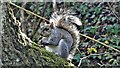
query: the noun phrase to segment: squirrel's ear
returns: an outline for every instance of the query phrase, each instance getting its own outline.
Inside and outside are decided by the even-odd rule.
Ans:
[[[55,28],[55,25],[52,21],[50,25],[50,26],[52,29]]]

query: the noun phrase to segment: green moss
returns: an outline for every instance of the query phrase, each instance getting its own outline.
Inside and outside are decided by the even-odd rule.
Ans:
[[[68,65],[68,62],[66,61],[62,58],[58,56],[53,53],[49,52],[43,48],[39,47],[39,45],[33,43],[33,45],[31,45],[29,49],[26,51],[28,51],[26,55],[31,59],[33,60],[29,60],[39,65],[46,66],[46,65],[49,66],[64,66]]]

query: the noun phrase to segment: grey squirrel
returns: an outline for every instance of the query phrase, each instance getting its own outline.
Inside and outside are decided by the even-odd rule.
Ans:
[[[53,18],[50,19],[50,23],[49,24],[45,23],[44,26],[43,30],[41,32],[44,37],[42,38],[40,42],[45,46],[45,49],[51,52],[53,52],[58,55],[68,60],[74,59],[73,58],[73,57],[77,48],[79,45],[78,45],[80,40],[79,39],[79,32],[74,24],[79,25],[79,26],[82,25],[81,20],[80,22],[79,18],[76,17],[71,15],[63,14],[59,14],[56,12],[54,12],[51,17]]]

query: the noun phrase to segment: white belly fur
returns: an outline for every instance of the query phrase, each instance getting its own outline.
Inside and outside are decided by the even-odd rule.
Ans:
[[[61,47],[59,46],[45,46],[45,49],[51,52],[53,52],[58,55],[61,55]]]

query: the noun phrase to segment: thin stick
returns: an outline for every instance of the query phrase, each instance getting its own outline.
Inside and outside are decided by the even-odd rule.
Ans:
[[[115,10],[114,12],[110,4],[108,3],[107,3],[109,7],[111,10],[111,11],[116,18],[120,21],[120,18],[115,14]]]
[[[53,0],[53,8],[54,12],[57,11],[57,4],[56,0]]]
[[[77,47],[78,52],[81,53],[79,49]]]
[[[49,20],[47,20],[47,19],[36,14],[32,12],[21,7],[11,2],[9,2],[10,4],[14,6],[27,12],[30,14],[34,15],[40,18],[41,19],[45,20],[45,21],[49,22]]]
[[[37,26],[33,32],[31,36],[31,39],[33,39],[37,32],[40,26],[40,23],[44,20],[40,19],[39,20],[39,21],[37,25]],[[45,3],[43,7],[43,10],[41,12],[41,16],[44,16],[46,7],[47,6],[47,2],[45,0]]]
[[[99,41],[95,39],[85,35],[80,33],[80,35],[85,37],[96,42],[105,46],[114,50],[115,50],[115,51],[120,53],[120,51],[119,50],[112,47],[108,45],[106,45],[106,44]]]
[[[109,54],[107,53],[102,53],[98,54],[91,54],[80,59],[78,66],[79,68],[81,64],[83,59],[85,59],[91,56],[96,56],[105,54]]]

